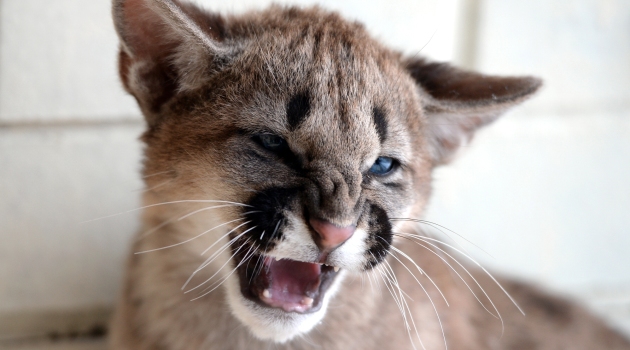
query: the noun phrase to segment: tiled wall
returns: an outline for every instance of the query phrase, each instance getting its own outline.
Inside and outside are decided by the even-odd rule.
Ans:
[[[544,78],[545,85],[537,97],[481,132],[453,165],[436,172],[436,195],[428,216],[465,236],[491,254],[492,258],[473,247],[466,245],[480,260],[498,270],[519,275],[586,300],[599,310],[605,311],[630,333],[630,149],[630,2],[622,0],[520,0],[514,1],[484,0],[479,2],[477,44],[468,60],[475,68],[488,73],[513,74],[532,74]]]
[[[584,298],[622,324],[630,319],[630,214],[630,81],[630,3],[623,0],[548,1],[544,0],[427,1],[329,1],[321,3],[363,21],[379,38],[413,55],[428,42],[422,53],[437,59],[455,59],[488,73],[530,73],[544,77],[547,85],[538,98],[484,131],[451,167],[440,169],[436,175],[436,193],[428,217],[460,233],[490,253],[495,259],[474,253],[493,268],[531,278],[559,290]],[[53,310],[73,310],[112,305],[130,237],[137,225],[136,215],[129,214],[87,223],[81,222],[138,206],[140,144],[136,139],[144,126],[133,99],[123,93],[115,71],[116,39],[111,23],[109,0],[0,0],[0,301],[0,315]],[[208,8],[233,11],[262,6],[260,1],[202,1]],[[459,9],[478,9],[462,16]],[[475,41],[473,46],[461,42],[461,38]]]

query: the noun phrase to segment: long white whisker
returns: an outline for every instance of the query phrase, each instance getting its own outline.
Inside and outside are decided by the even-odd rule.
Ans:
[[[451,307],[450,306],[445,296],[440,289],[436,284],[425,271],[418,266],[410,257],[400,250],[392,246],[395,252],[402,255],[406,258],[418,269],[420,273],[426,276],[440,294],[445,302],[447,306]],[[418,284],[421,284],[416,277],[412,272],[396,255],[392,253],[392,257],[394,257],[412,276]]]
[[[428,292],[422,284],[415,277],[403,262],[397,257],[392,253],[392,257],[396,259],[401,265],[405,267],[418,283],[421,288],[424,292],[428,298],[433,308],[439,323],[441,330],[445,347],[446,350],[448,347],[446,341],[445,333],[443,327],[437,308]],[[449,306],[448,302],[445,297],[437,286],[429,277],[425,272],[424,274],[433,284],[444,299],[447,306]],[[410,315],[414,327],[416,327],[414,320],[412,315]],[[396,250],[402,253],[401,251],[392,246]],[[389,266],[393,273],[393,269]],[[409,259],[415,264],[411,259],[407,257]],[[416,329],[415,329],[418,334],[417,327]],[[388,265],[390,263],[386,262]]]
[[[242,260],[231,272],[220,281],[220,283],[213,288],[207,292],[191,300],[192,301],[196,300],[204,296],[209,294],[213,291],[215,290],[223,284],[241,265],[243,262]],[[246,256],[243,260],[247,259],[248,257]]]
[[[466,249],[443,230],[446,230],[456,235],[467,242],[486,254],[492,258],[495,259],[492,255],[471,241],[466,238],[462,235],[442,225],[427,220],[407,218],[392,218],[389,220],[396,221],[408,221],[425,224],[431,227],[436,229],[443,234],[448,237],[464,251],[468,253]]]
[[[243,232],[232,239],[226,243],[209,257],[194,271],[181,288],[183,290],[197,273],[207,266],[212,263],[212,261],[227,249],[229,248],[231,244],[241,237],[246,232]],[[237,226],[221,237],[210,246],[213,246],[231,233],[240,227],[250,222],[250,220]]]
[[[428,247],[422,244],[412,240],[410,238],[402,236],[398,234],[394,234],[399,236],[404,239],[406,239],[422,247],[438,257],[440,259],[455,273],[466,286],[474,297],[479,303],[489,314],[498,319],[500,318],[490,311],[483,303],[472,289],[470,286],[457,270],[443,257]],[[467,274],[474,280],[474,278],[470,273]],[[483,290],[478,283],[476,284]],[[456,260],[452,258],[452,256],[451,259]]]
[[[136,254],[143,254],[157,251],[179,246],[192,241],[210,232],[215,229],[236,221],[244,220],[244,218],[239,218],[221,224],[203,232],[200,234],[196,236],[181,242],[176,243],[171,245],[153,249],[152,249],[134,253]]]
[[[180,221],[188,217],[201,211],[203,211],[202,210],[198,210],[193,212],[177,218],[176,219],[177,215],[174,216],[166,220],[160,224],[146,231],[138,236],[137,240],[140,240],[155,232],[165,226],[175,221]],[[215,206],[204,208],[203,210],[207,210],[217,208],[228,206],[235,206],[233,205],[221,205],[219,206]],[[247,213],[243,213],[243,215],[247,214],[253,212],[245,212]]]
[[[254,268],[254,272],[252,276],[253,279],[256,276],[261,272],[264,267],[264,259],[260,259],[264,256],[261,254],[255,267]],[[274,237],[283,219],[279,219],[274,229],[266,243],[264,252],[266,252],[269,246],[269,244]],[[250,278],[250,282],[251,284],[251,280]],[[260,261],[260,266],[259,264]]]
[[[245,255],[237,265],[234,269],[235,270],[243,264],[244,262],[249,260],[255,253],[255,247],[252,243],[252,245],[250,245],[248,250],[245,254]],[[213,287],[221,285],[225,281],[227,277],[222,278],[222,279],[205,288],[201,293],[202,293],[212,288],[213,290],[217,288],[213,288]],[[250,238],[248,238],[241,246],[241,247],[245,246],[250,242]],[[232,261],[235,257],[238,252],[238,249],[232,256],[229,261]]]
[[[376,270],[383,281],[385,286],[389,292],[400,311],[406,326],[408,329],[408,326],[406,318],[406,314],[400,302],[399,301],[397,296],[393,291],[388,284],[389,280],[388,282],[389,277],[386,277],[385,273],[381,270],[382,265],[379,265]]]
[[[483,288],[479,283],[465,267],[456,259],[450,254],[436,245],[422,238],[422,236],[408,234],[411,237],[419,240],[428,244],[441,251],[445,254],[461,267],[473,280],[476,284],[481,290],[488,300],[497,314],[498,317],[501,322],[502,328],[502,335],[504,331],[504,323],[501,315],[497,308],[489,296]],[[459,251],[457,251],[461,254],[470,259],[472,259]],[[503,289],[497,281],[495,279],[495,283],[496,283]],[[440,243],[448,246],[446,243],[442,242]],[[520,311],[521,309],[515,304]],[[451,246],[451,248],[457,250]],[[420,243],[415,242],[419,245]],[[413,236],[418,236],[414,238]],[[425,237],[427,239],[431,238]],[[486,271],[487,275],[489,273]],[[504,291],[506,294],[508,293]],[[510,296],[508,296],[512,300]]]
[[[516,308],[520,311],[522,315],[525,315],[524,311],[520,307],[508,292],[504,288],[494,277],[493,275],[486,270],[483,266],[470,256],[464,253],[460,250],[450,245],[443,242],[439,242],[454,250],[462,255],[471,261],[475,264],[481,269],[482,269],[484,273],[490,277],[493,281],[503,292],[510,300]],[[424,237],[422,239],[434,240],[434,239],[417,235],[416,236],[420,237]],[[441,248],[440,250],[444,252]]]
[[[80,224],[83,224],[96,221],[113,217],[145,209],[160,206],[173,204],[184,203],[223,203],[232,204],[236,206],[243,206],[250,207],[252,206],[242,203],[228,201],[214,200],[178,200],[176,201],[172,201],[153,204],[121,212],[85,221],[80,222]]]
[[[211,245],[203,251],[200,255],[204,255],[213,247],[219,242],[223,239],[228,236],[233,232],[242,226],[247,225],[245,224],[251,223],[251,221],[247,221],[241,224],[240,224],[229,231],[218,239]]]
[[[143,239],[162,228],[171,223],[175,221],[176,221],[177,215],[173,216],[152,228],[147,230],[142,233],[138,235],[137,239],[138,241]]]
[[[426,350],[417,329],[417,326],[413,317],[413,314],[405,298],[405,295],[411,299],[407,294],[403,292],[402,288],[401,288],[393,269],[387,260],[383,260],[387,272],[388,269],[393,280],[394,286],[399,290],[400,298],[406,311],[409,315],[409,319],[411,320],[411,325],[413,325],[414,331],[422,347],[422,348]],[[408,335],[412,344],[412,348],[413,346],[415,350],[415,345],[413,341],[413,338],[411,334],[411,329],[407,321],[407,329]],[[420,284],[421,288],[423,286]]]
[[[245,242],[238,247],[236,251],[232,254],[232,258],[228,259],[213,275],[206,280],[195,287],[192,288],[184,292],[186,294],[197,289],[211,280],[231,261],[234,257],[246,244],[250,239],[248,238]],[[203,267],[200,267],[196,272],[197,272]]]
[[[233,207],[236,205],[232,204],[221,204],[223,205],[219,205],[211,206],[199,209],[185,215],[177,219],[179,221],[183,220],[191,216],[201,212],[213,209],[221,208],[226,207]]]
[[[248,232],[256,228],[258,226],[254,226],[254,227],[248,229],[239,234],[222,247],[220,252],[218,251],[212,254],[208,259],[209,261],[206,262],[195,271],[196,272],[197,272],[209,265],[219,254],[227,249],[237,240]]]
[[[148,175],[142,176],[142,179],[144,179],[160,175],[168,173],[174,172],[174,170],[166,170],[168,171],[164,171],[155,173]]]
[[[143,193],[151,191],[169,184],[173,182],[175,179],[176,178],[171,178],[149,188],[143,188],[132,190],[132,192],[138,192]]]

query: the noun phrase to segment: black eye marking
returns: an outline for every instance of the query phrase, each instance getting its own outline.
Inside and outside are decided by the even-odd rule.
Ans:
[[[295,130],[304,120],[308,114],[310,110],[310,99],[308,93],[299,93],[291,98],[287,105],[287,118],[290,130]]]
[[[248,237],[260,247],[260,250],[265,250],[272,249],[277,241],[284,239],[283,232],[288,224],[285,215],[285,211],[290,210],[290,203],[296,201],[301,190],[298,188],[284,188],[274,187],[262,191],[256,194],[248,203],[249,207],[243,207],[243,214],[249,223],[245,226],[252,228],[248,233]]]
[[[369,236],[368,243],[370,247],[367,254],[368,262],[364,268],[368,270],[379,264],[386,256],[392,243],[393,236],[392,233],[392,226],[386,211],[378,205],[372,204],[370,206],[370,218],[368,223],[369,231]]]
[[[382,108],[378,107],[374,107],[372,111],[372,117],[381,143],[384,142],[387,136],[388,128],[387,122],[385,118],[385,114]]]
[[[396,160],[390,157],[380,156],[382,157],[378,157],[370,169],[369,172],[376,175],[386,175],[394,169],[396,165]]]

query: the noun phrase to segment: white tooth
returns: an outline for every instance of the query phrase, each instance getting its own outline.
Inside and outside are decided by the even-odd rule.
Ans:
[[[302,303],[307,306],[311,306],[312,305],[314,300],[312,300],[314,299],[309,297],[305,297],[302,299]]]
[[[265,289],[262,294],[265,298],[271,298],[271,293],[269,289]]]
[[[335,266],[334,269],[335,272],[337,272],[341,269],[339,267]]]

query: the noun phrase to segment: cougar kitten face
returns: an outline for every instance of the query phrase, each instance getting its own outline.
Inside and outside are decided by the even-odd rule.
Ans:
[[[121,39],[120,72],[125,88],[135,96],[147,120],[144,172],[147,184],[146,205],[155,205],[144,214],[148,229],[161,223],[171,229],[156,233],[170,238],[148,244],[148,251],[165,248],[160,242],[182,245],[177,258],[187,275],[173,273],[194,299],[223,291],[232,313],[258,337],[282,342],[308,331],[325,316],[327,305],[345,276],[364,272],[383,262],[392,244],[398,218],[421,215],[430,191],[431,168],[445,162],[460,144],[469,139],[476,128],[493,120],[504,110],[534,92],[541,83],[536,79],[487,77],[414,58],[406,59],[371,39],[360,24],[345,21],[336,14],[316,8],[305,9],[277,7],[239,17],[219,17],[190,5],[164,0],[116,0],[114,10],[116,26]],[[159,203],[172,203],[167,209]]]

